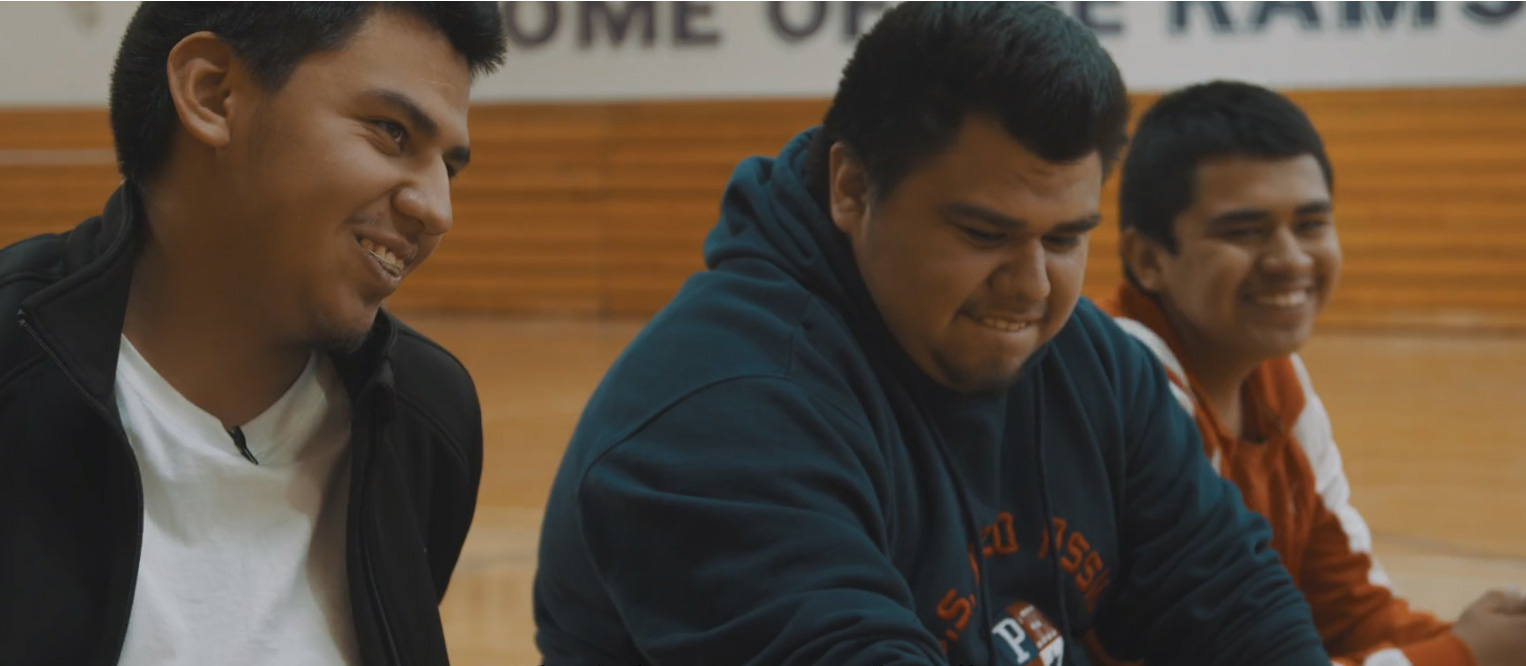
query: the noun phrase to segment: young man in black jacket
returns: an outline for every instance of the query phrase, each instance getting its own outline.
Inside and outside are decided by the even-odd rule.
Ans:
[[[494,4],[143,4],[125,33],[111,81],[111,120],[123,182],[98,216],[65,233],[31,238],[0,250],[0,634],[0,662],[11,664],[444,664],[447,660],[438,607],[469,527],[480,477],[481,429],[477,396],[467,372],[450,354],[381,311],[380,304],[434,248],[451,225],[449,180],[469,159],[466,121],[471,78],[502,63],[506,43]]]

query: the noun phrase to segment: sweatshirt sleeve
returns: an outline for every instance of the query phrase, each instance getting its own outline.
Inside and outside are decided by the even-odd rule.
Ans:
[[[1339,664],[1358,666],[1399,663],[1417,666],[1474,666],[1470,649],[1450,631],[1450,625],[1427,613],[1413,610],[1404,599],[1395,595],[1387,577],[1371,553],[1371,534],[1364,520],[1351,503],[1351,493],[1326,409],[1316,394],[1301,361],[1294,356],[1294,364],[1304,390],[1305,406],[1294,427],[1294,434],[1313,471],[1318,499],[1312,530],[1304,550],[1303,564],[1298,584],[1312,608],[1314,619],[1325,645]]]
[[[577,495],[581,531],[597,571],[639,651],[655,666],[706,664],[934,665],[946,663],[941,649],[913,611],[912,591],[886,555],[887,527],[881,507],[875,448],[866,431],[837,411],[812,400],[796,385],[776,378],[751,378],[724,382],[690,396],[602,456],[582,478]]]
[[[1096,627],[1101,644],[1117,658],[1157,664],[1329,664],[1304,600],[1270,543],[1271,530],[1262,518],[1247,510],[1233,485],[1216,475],[1203,454],[1200,437],[1191,418],[1172,401],[1162,369],[1139,343],[1118,330],[1115,346],[1124,443],[1120,538],[1122,565],[1112,605],[1099,610]]]

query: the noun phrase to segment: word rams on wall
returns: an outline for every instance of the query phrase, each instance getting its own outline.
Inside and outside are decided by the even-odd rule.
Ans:
[[[1306,32],[1380,30],[1407,27],[1420,30],[1435,29],[1446,13],[1448,19],[1488,28],[1515,20],[1526,8],[1526,2],[1473,2],[1441,3],[1432,1],[1258,2],[1191,1],[1162,3],[1172,33],[1203,29],[1219,34],[1258,33],[1282,21]],[[531,49],[569,38],[581,49],[622,46],[628,42],[648,48],[664,43],[673,47],[718,47],[725,39],[724,29],[714,21],[715,2],[504,2],[506,30],[517,47]],[[856,39],[894,2],[758,2],[756,23],[766,27],[774,37],[789,43],[832,36],[849,41]],[[1101,36],[1119,36],[1127,30],[1127,17],[1117,1],[1049,2]]]

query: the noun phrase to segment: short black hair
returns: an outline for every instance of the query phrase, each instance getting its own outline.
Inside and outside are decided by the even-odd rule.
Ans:
[[[1047,3],[1005,2],[905,2],[886,12],[857,45],[842,75],[835,97],[810,150],[808,180],[823,199],[828,191],[829,150],[840,141],[864,164],[872,186],[882,198],[920,163],[953,145],[967,115],[984,113],[999,122],[1013,138],[1048,162],[1070,162],[1098,151],[1107,170],[1125,144],[1129,110],[1127,93],[1117,66],[1090,30]]]
[[[141,184],[158,172],[166,160],[178,121],[169,90],[166,62],[173,47],[190,34],[208,30],[229,45],[265,89],[276,92],[283,86],[302,59],[314,53],[342,48],[382,3],[308,2],[144,2],[138,7],[124,34],[110,79],[110,117],[119,167],[125,179]],[[403,2],[386,4],[388,9],[419,18],[440,31],[466,60],[473,76],[496,69],[505,59],[507,34],[496,2]]]
[[[1166,94],[1141,117],[1122,167],[1119,200],[1119,220],[1122,228],[1133,228],[1174,253],[1177,248],[1173,229],[1176,218],[1194,202],[1198,165],[1209,159],[1228,157],[1280,159],[1312,154],[1318,163],[1333,194],[1333,175],[1321,137],[1305,113],[1287,97],[1258,85],[1234,81],[1215,81],[1194,85]]]

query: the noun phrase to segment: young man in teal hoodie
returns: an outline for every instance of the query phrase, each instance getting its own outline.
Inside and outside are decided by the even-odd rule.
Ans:
[[[706,265],[630,345],[592,397],[562,463],[547,508],[534,593],[539,645],[547,664],[1088,665],[1082,637],[1092,637],[1114,656],[1160,664],[1328,664],[1306,606],[1268,542],[1270,532],[1207,463],[1193,422],[1176,406],[1154,357],[1078,294],[1105,173],[1125,142],[1127,98],[1116,66],[1086,29],[1041,3],[905,3],[888,12],[857,46],[823,127],[800,134],[774,159],[746,159],[736,171],[705,249]]]

